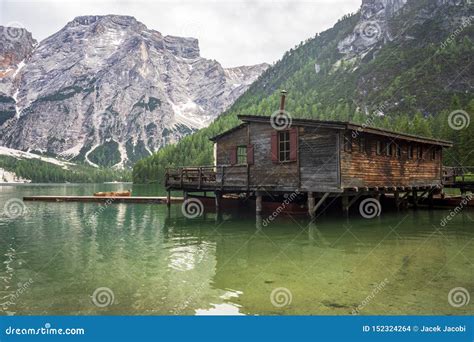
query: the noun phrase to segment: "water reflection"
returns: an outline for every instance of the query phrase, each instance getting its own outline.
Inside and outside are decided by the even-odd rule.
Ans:
[[[235,215],[208,213],[196,219],[185,219],[178,204],[168,210],[166,206],[113,204],[108,206],[84,203],[28,203],[28,213],[16,220],[0,217],[0,302],[4,302],[14,294],[18,286],[31,278],[35,283],[13,303],[3,307],[2,314],[277,314],[348,314],[364,300],[376,284],[387,278],[389,284],[362,310],[360,314],[469,314],[469,307],[455,309],[446,302],[446,295],[452,287],[462,286],[473,291],[474,269],[470,261],[474,255],[472,223],[468,211],[458,214],[449,225],[441,229],[439,222],[447,211],[408,211],[384,215],[375,221],[352,217],[348,220],[328,215],[313,223],[303,218],[280,218],[267,226],[259,225],[252,213]],[[114,292],[115,303],[100,309],[92,304],[91,295],[98,287],[108,287]],[[281,308],[274,306],[269,298],[275,288],[287,288],[292,294],[292,303]],[[0,192],[0,206],[13,195],[17,197],[32,191],[31,187]],[[41,188],[45,192],[71,191],[71,187]]]

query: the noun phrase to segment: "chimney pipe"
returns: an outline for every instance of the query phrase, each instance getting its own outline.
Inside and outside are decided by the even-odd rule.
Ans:
[[[286,90],[282,90],[281,93],[280,110],[282,113],[285,109],[285,100],[287,92]]]

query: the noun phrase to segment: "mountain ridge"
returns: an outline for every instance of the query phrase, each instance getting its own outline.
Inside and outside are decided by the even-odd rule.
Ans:
[[[447,164],[472,165],[474,158],[472,151],[474,133],[472,124],[461,131],[453,129],[448,125],[451,112],[461,109],[465,116],[474,109],[472,94],[474,67],[471,57],[474,53],[474,31],[471,25],[467,25],[474,17],[473,8],[465,1],[443,0],[431,1],[363,0],[361,8],[357,13],[346,15],[331,28],[303,42],[286,52],[280,60],[264,72],[230,108],[207,128],[185,138],[176,145],[168,146],[152,156],[138,162],[134,168],[134,180],[138,182],[161,181],[166,167],[189,165],[209,165],[213,163],[210,137],[238,124],[237,114],[269,115],[278,109],[279,89],[288,90],[287,111],[295,118],[351,121],[372,126],[388,128],[398,131],[442,138],[455,142],[455,147],[444,156]],[[366,32],[361,27],[372,28]],[[342,45],[349,48],[341,50]]]
[[[217,61],[201,58],[198,39],[189,37],[164,36],[160,32],[150,29],[131,16],[106,15],[102,16],[80,16],[66,24],[64,28],[35,45],[24,63],[18,66],[11,78],[3,78],[4,83],[10,82],[10,88],[1,87],[0,129],[0,143],[5,146],[26,151],[55,155],[93,165],[123,167],[206,125],[231,105],[260,74],[269,65],[265,64],[236,68],[223,68]]]

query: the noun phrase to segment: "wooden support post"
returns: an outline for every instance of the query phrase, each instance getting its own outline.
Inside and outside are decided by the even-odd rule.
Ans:
[[[414,189],[412,193],[413,201],[413,206],[415,209],[418,208],[418,194],[416,189]]]
[[[315,201],[314,193],[310,192],[308,192],[308,212],[311,218],[314,218],[316,215],[317,210],[319,209],[326,199],[330,194],[329,192],[324,194],[323,197],[322,196],[316,204]]]
[[[307,202],[308,212],[311,218],[314,218],[315,214],[315,200],[313,192],[308,192],[308,197]]]
[[[169,208],[171,204],[171,192],[169,189],[167,192],[167,199],[166,204],[167,202],[167,207]]]
[[[259,215],[261,214],[262,210],[262,197],[261,193],[257,192],[256,195],[256,214]]]
[[[349,214],[349,197],[346,195],[342,195],[342,206],[343,214],[347,217]]]
[[[184,201],[188,200],[188,192],[187,191],[183,191],[183,197]]]
[[[348,210],[363,194],[363,192],[359,192],[356,196],[354,196],[350,202],[348,204]]]
[[[199,167],[198,176],[198,189],[201,189],[202,185],[202,176],[203,178],[202,171],[202,167]]]
[[[431,210],[433,207],[433,193],[431,190],[428,194],[428,205]]]
[[[400,200],[399,191],[395,191],[394,193],[394,197],[397,211],[401,210],[400,209]]]
[[[216,213],[220,214],[219,213],[221,208],[222,194],[220,191],[215,191],[215,205]]]

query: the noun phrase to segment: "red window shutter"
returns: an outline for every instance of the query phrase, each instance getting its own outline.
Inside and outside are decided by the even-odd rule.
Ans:
[[[247,164],[252,165],[254,164],[254,145],[251,145],[251,144],[247,146]]]
[[[291,161],[295,161],[297,160],[298,142],[297,128],[291,128],[290,131],[290,159]]]
[[[237,162],[237,147],[231,147],[230,150],[230,159],[229,157],[230,163],[231,165],[235,165]]]
[[[271,136],[271,158],[273,162],[277,162],[279,161],[278,154],[278,132],[276,131],[272,131]]]

